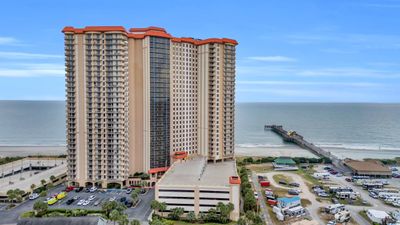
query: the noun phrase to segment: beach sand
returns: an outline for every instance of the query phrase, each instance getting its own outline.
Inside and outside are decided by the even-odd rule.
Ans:
[[[14,156],[43,155],[59,155],[66,154],[66,146],[0,146],[0,157]]]
[[[314,157],[318,158],[318,156],[316,156],[308,150],[302,149],[296,146],[286,146],[284,147],[253,147],[249,148],[243,147],[236,147],[235,150],[236,155],[241,156],[250,156],[269,157],[267,156],[276,157],[282,156],[293,157]]]

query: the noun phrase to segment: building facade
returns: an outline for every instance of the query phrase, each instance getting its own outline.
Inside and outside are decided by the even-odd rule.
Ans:
[[[86,185],[106,186],[112,183],[124,185],[129,175],[138,172],[146,172],[150,169],[170,167],[172,154],[184,151],[190,156],[195,155],[205,156],[211,161],[221,161],[234,158],[235,47],[238,43],[234,40],[223,38],[219,39],[215,38],[201,40],[190,38],[177,38],[170,35],[162,28],[155,27],[126,29],[118,26],[91,26],[83,28],[64,27],[63,31],[65,38],[67,110],[68,177],[71,182],[81,186]]]

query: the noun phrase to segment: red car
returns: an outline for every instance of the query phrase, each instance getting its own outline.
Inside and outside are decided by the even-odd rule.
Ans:
[[[70,186],[66,187],[65,191],[68,192],[75,190],[74,189],[74,187],[73,186]]]
[[[331,173],[329,174],[335,175],[339,172],[333,170],[329,172]]]

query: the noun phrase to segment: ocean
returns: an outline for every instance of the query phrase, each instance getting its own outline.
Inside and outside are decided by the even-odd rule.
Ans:
[[[283,125],[285,129],[296,131],[306,139],[342,158],[348,157],[360,159],[365,158],[389,158],[400,157],[400,104],[335,103],[237,103],[236,108],[235,136],[236,146],[237,155],[267,156],[273,155],[302,156],[312,156],[311,153],[292,144],[284,143],[280,137],[270,131],[264,131],[264,124],[274,124]],[[9,155],[13,153],[23,154],[34,153],[48,154],[63,152],[65,148],[65,117],[64,102],[60,101],[0,101],[0,155]]]

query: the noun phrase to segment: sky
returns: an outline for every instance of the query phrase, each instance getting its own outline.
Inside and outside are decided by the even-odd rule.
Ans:
[[[65,100],[64,43],[61,31],[64,26],[84,27],[90,25],[121,25],[127,28],[154,26],[164,27],[174,36],[193,37],[197,38],[224,37],[236,39],[239,43],[237,47],[236,102],[378,102],[383,103],[400,102],[400,0],[301,0],[227,1],[156,1],[134,1],[103,0],[91,1],[78,0],[58,1],[40,1],[21,0],[17,1],[2,1],[0,11],[0,100]]]

